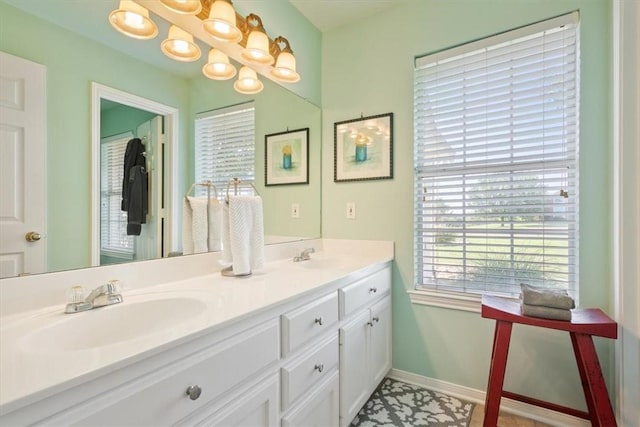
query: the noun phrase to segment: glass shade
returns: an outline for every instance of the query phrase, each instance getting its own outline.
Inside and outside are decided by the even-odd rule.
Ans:
[[[193,62],[200,58],[201,54],[199,46],[194,43],[192,35],[174,25],[172,25],[169,30],[168,38],[163,41],[161,45],[162,52],[170,58],[178,61],[187,62]]]
[[[205,76],[211,79],[218,80],[227,80],[233,78],[237,72],[235,67],[230,62],[228,56],[219,50],[215,49],[210,49],[208,56],[208,62],[203,66],[202,71]]]
[[[223,41],[234,43],[236,43],[242,40],[242,33],[237,26],[235,10],[231,4],[225,0],[215,0],[211,6],[208,19],[203,21],[203,29],[214,38]]]
[[[275,67],[271,71],[271,75],[278,80],[292,83],[296,82],[300,80],[300,75],[296,71],[296,61],[294,56],[291,52],[282,51],[278,56]]]
[[[262,64],[271,64],[274,62],[274,58],[269,54],[269,40],[266,34],[259,30],[254,29],[250,33],[247,42],[246,47],[242,52],[242,56],[249,61]]]
[[[162,4],[166,6],[169,9],[177,13],[195,15],[199,13],[202,9],[202,5],[200,0],[160,0]]]
[[[248,67],[244,66],[240,69],[238,78],[234,84],[234,88],[237,92],[245,94],[255,94],[261,92],[263,88],[263,83],[258,79],[255,71]]]
[[[130,37],[138,39],[152,39],[157,35],[158,29],[156,25],[149,17],[149,13],[147,9],[130,0],[120,0],[118,8],[110,13],[109,18],[110,24],[118,31]]]

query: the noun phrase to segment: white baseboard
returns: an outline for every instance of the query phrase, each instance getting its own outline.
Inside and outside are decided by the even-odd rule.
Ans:
[[[545,423],[553,426],[564,427],[583,427],[590,426],[590,422],[586,420],[536,406],[503,397],[501,401],[500,409],[511,414],[524,417]],[[387,376],[391,378],[420,386],[438,392],[476,403],[484,405],[486,392],[483,391],[447,382],[427,377],[396,369],[391,369]]]

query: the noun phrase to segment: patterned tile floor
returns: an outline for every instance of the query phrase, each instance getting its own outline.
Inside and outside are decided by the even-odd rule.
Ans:
[[[452,397],[416,386],[387,378],[383,382],[367,402],[353,421],[351,427],[392,427],[427,425],[425,426],[470,427],[483,427],[484,405],[479,404],[475,405]],[[533,420],[501,412],[498,421],[498,427],[552,427],[547,424]]]

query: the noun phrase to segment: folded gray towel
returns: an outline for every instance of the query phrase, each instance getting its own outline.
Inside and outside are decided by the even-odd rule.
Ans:
[[[557,320],[570,321],[571,319],[571,311],[567,309],[562,309],[542,306],[530,305],[526,304],[521,301],[521,311],[523,315],[534,317]]]
[[[521,297],[524,304],[535,306],[541,306],[562,309],[570,309],[575,308],[575,302],[568,294],[566,290],[561,289],[543,288],[538,288],[522,283],[521,285]]]

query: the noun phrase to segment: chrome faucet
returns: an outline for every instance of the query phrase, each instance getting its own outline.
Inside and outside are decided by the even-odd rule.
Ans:
[[[86,299],[83,299],[83,292],[82,288],[78,286],[71,288],[70,293],[70,302],[66,305],[65,310],[67,314],[90,310],[91,309],[119,303],[123,302],[123,297],[119,290],[118,280],[111,280],[105,284],[99,286],[93,290],[91,292]]]
[[[311,259],[310,255],[311,253],[315,253],[315,249],[312,247],[305,249],[301,251],[299,255],[295,256],[294,255],[293,261],[296,262],[304,261],[309,260]]]

